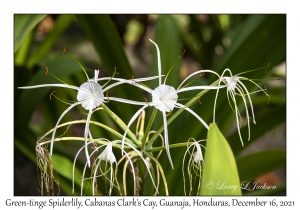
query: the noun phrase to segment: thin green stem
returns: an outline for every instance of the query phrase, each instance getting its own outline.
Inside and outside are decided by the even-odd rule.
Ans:
[[[169,195],[167,181],[163,170],[158,160],[152,156],[146,153],[145,153],[147,157],[148,157],[156,163],[156,165],[159,169],[161,173],[162,177],[165,187],[165,191],[167,196]]]
[[[95,125],[103,128],[115,135],[121,139],[122,139],[123,135],[119,133],[111,128],[105,125],[94,121],[90,121],[90,124],[94,124]],[[76,121],[72,121],[65,123],[61,124],[58,126],[56,127],[58,128],[74,124],[77,124],[82,123],[82,124],[86,123],[86,120],[74,120]],[[48,135],[53,132],[54,129],[52,129],[50,130],[40,138],[41,140],[45,138]],[[133,144],[132,144],[131,140],[127,138],[126,139],[127,143],[128,142],[135,147],[137,147]],[[74,138],[78,138],[76,137],[71,137]],[[127,146],[126,148],[128,148]]]
[[[157,110],[159,109],[154,108],[148,123],[146,129],[145,134],[142,140],[142,148],[144,148],[147,138],[149,132],[152,126],[154,120],[157,113]]]
[[[54,140],[55,142],[62,141],[68,141],[72,140],[79,141],[85,141],[85,138],[83,137],[63,137],[61,138],[55,138]],[[51,143],[52,139],[41,142],[38,142],[39,147],[40,146]],[[94,141],[100,144],[106,145],[109,143],[106,141],[100,140],[96,140],[98,141]],[[96,139],[87,138],[87,141],[92,141]],[[120,146],[113,144],[113,147],[118,148],[120,148]],[[125,149],[132,149],[128,146],[124,146]]]
[[[101,105],[108,115],[119,125],[121,129],[125,132],[127,126],[126,125],[117,115],[113,112],[103,103]],[[140,143],[136,137],[131,131],[129,128],[127,134],[130,138],[136,145],[140,145]]]
[[[140,123],[138,131],[138,139],[140,142],[143,138],[144,136],[144,132],[145,116],[145,110],[143,110],[140,116]]]
[[[164,130],[164,126],[161,126],[157,131],[151,138],[149,141],[149,145],[148,143],[146,150],[149,151],[149,149],[153,143],[157,138],[160,133]],[[198,98],[202,96],[210,90],[208,89],[206,89],[202,91],[197,95],[186,103],[185,106],[188,107],[190,106],[198,100]],[[168,119],[167,124],[168,126],[184,109],[185,108],[181,108]],[[214,86],[218,84],[219,80],[217,80],[210,85],[213,86]]]
[[[183,143],[170,144],[169,147],[170,148],[176,148],[181,147],[188,146],[194,143],[195,142],[185,142]],[[164,147],[166,146],[162,146],[160,147],[156,147],[149,149],[145,150],[148,152],[155,152],[167,149]]]

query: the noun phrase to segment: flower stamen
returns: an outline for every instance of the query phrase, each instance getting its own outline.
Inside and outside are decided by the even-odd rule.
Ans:
[[[54,91],[50,93],[50,100],[52,100],[52,95],[53,95],[55,91]]]
[[[63,46],[63,49],[62,54],[64,55],[65,52],[67,52],[65,46]]]

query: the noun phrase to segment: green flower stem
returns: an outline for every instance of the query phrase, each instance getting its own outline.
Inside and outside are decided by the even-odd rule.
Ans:
[[[123,173],[123,183],[124,195],[127,196],[126,183],[126,170],[128,167],[129,159],[127,159],[124,164]],[[134,157],[139,156],[138,154],[134,153],[129,156],[130,160]],[[136,196],[136,180],[134,180],[134,196]]]
[[[186,107],[188,107],[192,105],[192,104],[198,100],[198,98],[202,96],[210,90],[208,89],[206,89],[202,91],[197,95],[185,104]],[[164,126],[161,126],[158,130],[151,138],[147,146],[147,152],[148,150],[156,139],[160,133],[164,130]],[[167,122],[168,126],[184,109],[185,108],[181,108],[169,118]],[[217,80],[210,85],[213,86],[214,86],[218,84],[219,82],[219,80]],[[147,133],[146,134],[147,136]]]
[[[143,139],[144,135],[144,131],[145,117],[145,110],[143,110],[140,117],[141,117],[140,122],[140,124],[138,134],[138,140],[141,141]]]
[[[183,143],[171,144],[170,143],[169,148],[176,148],[181,147],[188,146],[194,143],[195,142],[185,142]],[[149,149],[145,150],[148,152],[155,152],[167,149],[164,147],[166,146],[162,146],[160,147],[156,147]]]
[[[150,158],[150,159],[156,163],[156,165],[159,169],[161,173],[165,188],[165,191],[167,196],[169,195],[167,182],[166,179],[164,172],[158,160],[152,156],[147,154],[146,152],[146,156]]]
[[[113,112],[103,103],[101,105],[103,108],[107,113],[121,128],[125,133],[125,131],[127,126],[126,125],[117,115]],[[136,145],[140,145],[140,143],[136,137],[135,134],[132,133],[130,129],[128,129],[127,135],[129,136],[131,140],[135,142]],[[130,143],[129,141],[128,143]]]
[[[84,137],[64,137],[60,138],[55,138],[54,140],[55,142],[62,141],[68,141],[72,140],[79,141],[85,141]],[[40,146],[51,143],[51,139],[46,141],[40,142],[38,142],[39,147]],[[94,141],[100,144],[107,145],[108,143],[107,141],[101,140],[96,140],[98,141]],[[120,146],[118,145],[113,144],[112,146],[116,148],[120,148]],[[124,146],[125,149],[132,149],[128,146]],[[90,141],[95,140],[95,139],[88,138],[87,140]]]
[[[142,148],[144,148],[148,135],[149,132],[152,126],[154,120],[157,113],[157,110],[159,109],[154,108],[148,123],[147,126],[145,133],[146,135],[145,134],[142,140]]]
[[[115,135],[121,139],[122,139],[123,135],[119,133],[111,128],[105,125],[94,121],[90,121],[90,124],[93,124],[103,128]],[[80,123],[85,124],[86,122],[86,120],[74,120],[76,121],[72,121],[65,123],[61,124],[58,126],[56,127],[58,128],[74,124],[78,124]],[[43,139],[48,135],[53,132],[54,129],[49,130],[46,134],[39,139]],[[135,148],[135,146],[130,139],[126,138],[126,141],[133,145]],[[77,137],[72,137],[75,138]],[[128,148],[127,146],[126,148]]]

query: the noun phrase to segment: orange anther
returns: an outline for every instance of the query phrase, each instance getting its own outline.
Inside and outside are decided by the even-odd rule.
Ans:
[[[116,67],[115,66],[114,72],[115,74],[119,74],[120,73],[116,71]]]
[[[200,104],[202,104],[200,100],[200,96],[198,99],[198,100]]]
[[[65,45],[64,47],[63,45],[63,51],[62,53],[63,55],[66,51]]]
[[[52,95],[53,95],[55,91],[51,92],[50,96],[50,100],[52,100]]]

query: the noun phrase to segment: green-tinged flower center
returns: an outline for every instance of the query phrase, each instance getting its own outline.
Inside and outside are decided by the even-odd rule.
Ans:
[[[227,85],[227,91],[231,91],[235,92],[235,90],[237,83],[239,79],[238,76],[234,75],[236,76],[228,77],[222,77],[224,78]]]
[[[99,106],[104,100],[104,96],[101,85],[100,85],[96,82],[89,82],[91,81],[83,83],[80,87],[80,90],[78,91],[77,98],[78,101],[83,101],[82,106],[87,110],[91,110]]]
[[[163,112],[168,112],[172,111],[175,106],[176,101],[177,103],[178,96],[176,91],[174,88],[174,87],[167,85],[163,84],[155,88],[155,89],[152,93],[152,101],[155,105],[154,106],[158,109]]]

